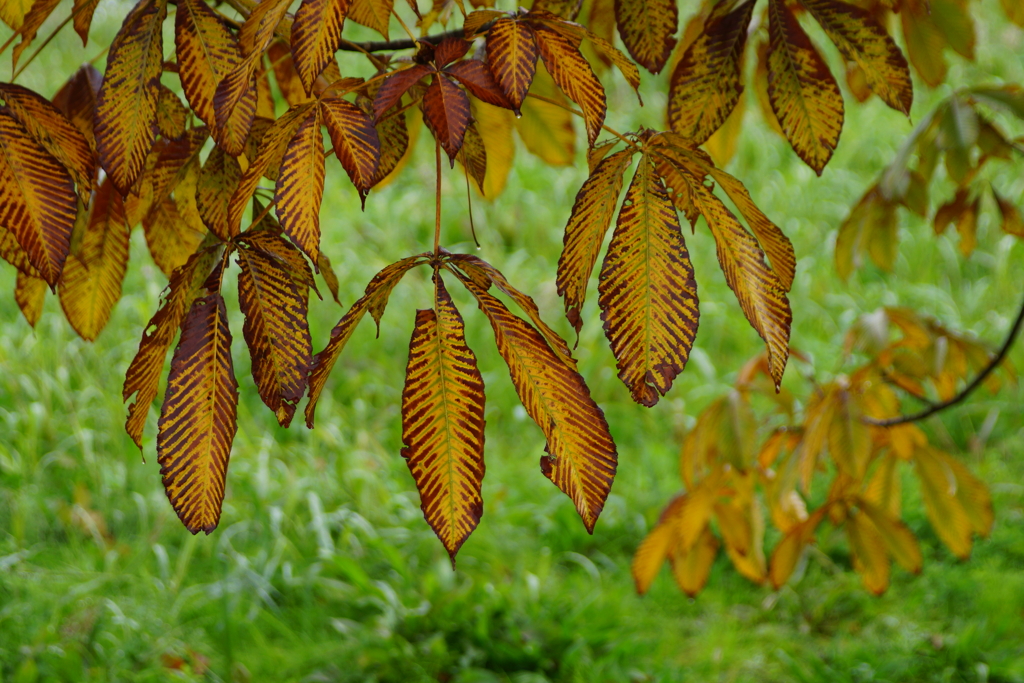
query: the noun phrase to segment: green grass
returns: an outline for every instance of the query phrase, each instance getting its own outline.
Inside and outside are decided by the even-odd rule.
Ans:
[[[662,403],[650,411],[633,404],[615,374],[593,299],[588,303],[577,356],[595,397],[605,410],[620,450],[619,477],[593,537],[586,534],[571,505],[537,470],[543,438],[519,406],[488,326],[466,295],[456,292],[487,387],[487,468],[484,520],[460,552],[456,572],[422,518],[413,482],[401,457],[399,406],[414,309],[430,305],[425,273],[414,272],[396,291],[377,340],[369,320],[357,332],[337,367],[318,411],[317,429],[280,429],[254,390],[237,312],[231,321],[242,402],[221,527],[211,536],[192,537],[180,526],[162,491],[155,456],[155,411],[151,412],[142,459],[124,432],[120,390],[124,372],[165,282],[136,233],[124,299],[95,345],[76,339],[52,296],[37,330],[28,328],[10,296],[0,299],[0,605],[0,680],[5,681],[539,681],[1024,681],[1024,389],[982,394],[927,425],[933,440],[965,459],[993,490],[997,526],[967,562],[958,562],[938,542],[909,481],[905,518],[921,539],[927,562],[920,577],[896,569],[889,592],[877,599],[864,592],[839,535],[824,534],[799,577],[780,591],[748,584],[720,556],[705,591],[693,601],[680,594],[665,571],[644,599],[634,594],[628,568],[632,553],[666,501],[678,491],[677,458],[680,439],[702,407],[728,387],[741,363],[761,348],[719,272],[709,234],[687,236],[700,288],[702,320],[691,364]],[[900,257],[891,275],[868,266],[844,284],[832,272],[832,245],[838,223],[889,159],[912,124],[875,101],[850,107],[841,146],[828,170],[818,179],[751,115],[731,171],[748,184],[756,202],[792,237],[800,264],[793,292],[794,344],[812,356],[822,379],[842,370],[841,334],[857,315],[883,305],[909,305],[993,342],[1001,337],[1017,308],[1024,247],[1001,234],[989,210],[980,223],[978,252],[965,262],[956,250],[956,237],[934,237],[928,224],[902,212]],[[537,299],[545,318],[569,337],[553,283],[562,230],[586,168],[547,169],[520,150],[509,188],[495,203],[474,203],[482,255]],[[343,301],[352,302],[380,266],[430,246],[433,219],[431,154],[423,147],[402,181],[370,196],[365,214],[335,161],[329,161],[324,244],[342,281]],[[976,65],[950,57],[956,81],[1024,80],[1020,32],[1001,25],[984,29]],[[452,249],[471,250],[461,175],[446,190],[444,242]],[[49,70],[68,70],[96,47],[33,64],[24,80],[50,95]],[[993,182],[1015,202],[1024,203],[1024,164],[1002,165]],[[311,324],[317,350],[343,311],[331,302],[314,302]],[[664,103],[651,86],[642,122],[654,126]],[[914,122],[945,93],[917,90]],[[987,442],[973,451],[967,446],[989,415],[997,416]],[[0,289],[13,290],[13,269],[1,269]],[[109,10],[100,31],[116,29],[116,12]],[[234,278],[224,288],[236,313]],[[632,127],[621,112],[612,125]],[[1012,358],[1024,368],[1024,346]],[[952,194],[941,185],[933,202]],[[786,382],[801,387],[792,368]]]

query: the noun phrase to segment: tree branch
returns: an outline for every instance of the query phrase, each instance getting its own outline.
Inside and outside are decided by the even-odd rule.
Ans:
[[[916,413],[885,419],[878,419],[867,417],[862,418],[864,422],[870,425],[882,427],[889,427],[923,420],[933,415],[958,404],[967,398],[972,392],[978,388],[991,373],[1006,357],[1024,323],[1024,302],[1022,302],[1018,315],[1000,349],[974,379],[960,393],[945,401],[934,404],[928,408]]]
[[[446,38],[453,37],[457,38],[464,37],[464,32],[461,28],[450,31],[421,37],[415,41],[408,39],[385,41],[354,42],[342,40],[338,48],[342,51],[359,52],[377,52],[394,51],[417,48],[417,42],[425,42],[436,45]]]

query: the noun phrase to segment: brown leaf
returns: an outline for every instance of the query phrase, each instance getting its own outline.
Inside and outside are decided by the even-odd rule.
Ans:
[[[649,71],[656,74],[660,72],[671,55],[675,42],[674,36],[678,27],[678,10],[677,3],[671,0],[615,0],[615,14],[620,36],[631,56]]]
[[[427,87],[423,102],[424,121],[448,155],[452,166],[461,147],[470,116],[469,100],[464,91],[442,73],[435,73],[432,83]]]
[[[73,23],[74,29],[81,39],[84,47],[88,42],[88,38],[94,13],[96,8],[99,4],[99,0],[74,0],[72,11]]]
[[[280,172],[275,188],[276,212],[284,231],[315,263],[319,251],[320,235],[319,216],[324,186],[325,168],[325,157],[321,128],[321,109],[314,106],[300,123],[282,159]]]
[[[141,0],[128,15],[110,47],[103,83],[97,96],[95,133],[100,162],[122,195],[126,195],[140,173],[155,136],[155,122],[163,57],[162,24],[166,14],[166,0]]]
[[[93,132],[95,113],[95,102],[102,80],[102,75],[91,65],[83,65],[64,83],[52,99],[52,103],[86,138],[91,148],[95,148],[95,140]]]
[[[496,106],[511,109],[512,105],[495,79],[488,64],[480,60],[472,59],[458,62],[446,68],[445,72],[457,79],[476,98],[486,103]]]
[[[399,103],[406,91],[432,71],[430,67],[421,64],[417,64],[409,68],[393,72],[384,80],[374,99],[373,107],[375,123],[380,121],[391,108]]]
[[[381,153],[381,145],[378,133],[369,116],[358,107],[338,97],[324,97],[320,102],[323,119],[331,138],[336,155],[362,197],[373,185],[377,174]]]
[[[534,77],[538,56],[538,50],[533,29],[525,23],[507,17],[496,20],[487,33],[487,60],[492,72],[505,94],[514,111],[518,114]]]

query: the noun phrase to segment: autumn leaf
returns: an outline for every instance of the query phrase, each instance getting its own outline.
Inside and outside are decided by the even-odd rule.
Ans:
[[[99,0],[74,0],[72,11],[73,28],[82,40],[83,46],[87,45],[93,17],[95,10],[99,3]]]
[[[868,86],[890,107],[909,116],[913,98],[913,89],[907,62],[895,43],[875,20],[870,12],[840,0],[799,0],[808,9],[846,59],[857,66],[865,78]]]
[[[123,201],[109,178],[98,189],[93,199],[86,228],[75,251],[68,255],[59,285],[59,299],[66,316],[73,329],[85,340],[93,342],[108,322],[112,310],[121,297],[123,280],[126,272],[129,255],[129,231],[126,221]]]
[[[457,62],[445,68],[445,72],[460,82],[474,97],[488,104],[508,109],[512,108],[511,104],[498,84],[493,75],[490,68],[485,62],[475,59],[470,59]]]
[[[93,133],[95,114],[95,100],[102,82],[102,75],[92,65],[83,65],[61,87],[51,100],[53,105],[85,136],[91,148],[95,149],[95,139]]]
[[[71,232],[77,212],[77,203],[72,179],[62,165],[33,140],[7,107],[0,109],[0,223],[15,236],[32,266],[51,287],[57,284],[69,250]]]
[[[820,175],[838,143],[844,116],[844,105],[838,85],[821,56],[783,0],[769,0],[769,29],[770,39],[768,57],[768,94],[771,106],[787,138],[800,158]]]
[[[535,27],[535,34],[540,55],[551,77],[568,98],[581,107],[588,135],[589,143],[592,147],[601,131],[607,108],[605,92],[599,80],[574,43],[562,35],[543,26]]]
[[[576,137],[573,125],[573,115],[563,107],[568,107],[568,101],[552,80],[545,69],[539,66],[530,91],[557,102],[563,106],[528,97],[522,104],[519,118],[515,119],[515,126],[526,149],[548,164],[558,166],[568,166],[574,163],[576,152],[575,142]]]
[[[225,151],[234,156],[240,155],[254,118],[256,107],[256,90],[248,87],[228,116],[218,120],[214,102],[219,82],[227,77],[241,63],[241,54],[235,38],[215,12],[202,0],[180,0],[175,18],[176,53],[178,61],[178,71],[185,96],[195,114],[211,128],[214,138]]]
[[[890,576],[890,564],[883,538],[868,516],[861,514],[851,514],[846,519],[845,524],[855,569],[861,574],[865,587],[876,595],[881,595],[888,588]]]
[[[126,17],[110,48],[103,83],[97,96],[95,134],[101,164],[121,194],[126,195],[142,170],[147,155],[155,137],[155,122],[163,60],[162,24],[166,14],[166,0],[141,0]]]
[[[322,119],[319,107],[313,106],[299,125],[283,156],[275,190],[276,212],[284,231],[315,263],[319,250],[320,236],[319,215],[324,187],[325,167],[325,157],[321,128]]]
[[[179,202],[171,198],[165,198],[150,210],[142,222],[147,245],[154,261],[163,273],[168,277],[192,255],[203,241],[206,232],[197,211],[193,217],[182,213],[179,208]]]
[[[463,321],[443,284],[440,273],[434,272],[435,307],[418,311],[412,336],[402,404],[402,452],[419,490],[424,517],[445,547],[454,563],[456,553],[478,524],[483,512],[481,487],[485,469],[483,457],[484,435],[484,386],[473,352],[466,346]]]
[[[465,170],[468,177],[472,179],[477,189],[481,191],[486,177],[487,167],[487,156],[485,144],[479,132],[476,122],[471,120],[467,127],[463,141],[463,145],[458,155],[458,160]]]
[[[373,103],[374,119],[375,123],[379,122],[391,108],[398,104],[406,91],[428,74],[434,70],[430,67],[422,64],[417,64],[409,68],[392,72],[384,81],[377,92]]]
[[[369,116],[361,108],[338,97],[325,97],[320,100],[322,116],[332,141],[335,154],[362,197],[369,191],[376,179],[381,153],[381,144],[378,132]]]
[[[461,148],[470,117],[469,100],[464,91],[442,73],[435,73],[431,84],[427,87],[423,100],[424,121],[448,155],[452,166],[458,153]]]
[[[388,266],[377,273],[367,286],[364,295],[353,304],[333,329],[327,346],[314,357],[309,376],[309,399],[305,411],[306,424],[309,429],[313,427],[316,406],[332,369],[359,322],[370,308],[374,308],[374,318],[379,322],[391,292],[409,270],[426,262],[433,254],[420,254],[415,256],[407,257]]]
[[[678,11],[677,4],[671,0],[615,0],[614,9],[620,36],[631,56],[649,71],[656,74],[660,72],[671,55],[675,42],[674,35],[678,27]]]
[[[238,185],[242,175],[241,167],[236,159],[225,153],[220,146],[210,152],[200,170],[196,190],[196,203],[203,222],[211,232],[223,241],[229,241],[231,237],[228,215],[228,200]]]
[[[39,30],[60,3],[59,0],[35,0],[25,14],[17,33],[23,39],[12,49],[12,70],[16,70],[21,55],[30,45],[34,40]]]
[[[89,143],[81,131],[72,124],[58,108],[33,91],[15,84],[0,84],[0,95],[6,103],[9,111],[19,122],[33,139],[67,169],[80,191],[82,197],[87,198],[91,191],[96,171],[96,156]]]
[[[486,136],[481,135],[487,161],[486,171],[483,182],[478,187],[487,200],[495,200],[504,190],[514,161],[515,146],[512,134],[515,120],[514,115],[510,110],[480,102],[471,102],[471,113],[478,129],[488,131]]]
[[[312,91],[313,83],[332,58],[340,43],[345,17],[349,9],[350,0],[303,0],[299,7],[292,27],[291,44],[297,71],[307,93]]]
[[[600,274],[599,299],[605,331],[616,359],[620,377],[629,389],[634,400],[648,407],[653,406],[671,387],[673,380],[684,368],[697,331],[699,316],[696,283],[675,210],[649,156],[644,155],[641,159],[618,216],[615,232]]]
[[[504,92],[514,111],[518,114],[533,80],[539,54],[533,29],[526,23],[506,17],[496,20],[487,33],[487,47],[488,63],[494,76]]]
[[[41,316],[45,298],[45,294],[48,288],[47,283],[40,278],[34,277],[19,271],[16,278],[16,285],[14,293],[15,301],[29,325],[34,328]]]
[[[238,277],[239,305],[245,317],[243,333],[252,358],[252,374],[262,400],[274,412],[281,426],[288,427],[307,386],[307,373],[311,363],[312,349],[307,320],[308,310],[308,293],[304,286],[296,282],[294,276],[273,258],[256,248],[239,248],[236,253],[241,270]]]
[[[388,40],[389,35],[389,24],[395,0],[351,0],[351,5],[348,12],[348,18],[357,23],[375,30]]]
[[[739,3],[722,2],[714,6],[705,22],[703,32],[688,49],[672,73],[669,89],[668,120],[672,130],[692,140],[694,145],[702,144],[723,125],[735,107],[743,91],[743,57],[747,33],[756,0],[747,0]]]
[[[193,303],[182,325],[181,337],[173,357],[158,428],[157,448],[160,471],[169,501],[185,527],[194,534],[201,530],[211,533],[219,523],[231,446],[235,435],[238,394],[231,355],[231,338],[224,301],[219,293],[223,263],[213,271],[205,286],[206,294]]]
[[[499,353],[508,364],[513,383],[527,412],[541,429],[547,439],[546,452],[540,459],[542,473],[571,498],[587,529],[591,534],[607,497],[617,468],[617,452],[602,411],[592,399],[583,377],[559,359],[539,332],[523,320],[510,313],[503,304],[471,279],[453,270],[474,297],[492,325]]]
[[[162,304],[144,329],[137,353],[128,368],[122,393],[123,401],[127,402],[134,394],[137,398],[129,407],[129,414],[125,426],[127,432],[138,447],[142,449],[142,435],[148,410],[157,393],[161,373],[166,359],[166,355],[183,320],[219,255],[212,249],[193,255],[184,266],[173,273]]]

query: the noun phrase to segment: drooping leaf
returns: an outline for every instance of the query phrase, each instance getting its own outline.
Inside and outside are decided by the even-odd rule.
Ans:
[[[807,519],[790,529],[773,551],[770,563],[769,576],[773,586],[777,589],[786,583],[792,574],[808,543],[813,541],[815,531],[825,516],[828,510],[828,506],[824,506],[814,511]]]
[[[292,27],[291,44],[297,71],[307,92],[311,92],[313,83],[329,62],[340,44],[344,20],[350,5],[350,0],[303,0],[295,16],[295,20]]]
[[[88,42],[88,38],[94,13],[96,8],[99,4],[99,0],[75,0],[72,10],[73,22],[74,29],[81,39],[84,47]]]
[[[935,531],[944,544],[960,559],[966,559],[970,554],[972,546],[972,527],[971,520],[957,496],[958,481],[955,473],[947,461],[930,448],[916,449],[914,456],[915,469],[921,485],[921,493],[930,522]]]
[[[42,313],[46,292],[48,288],[47,283],[40,278],[31,276],[19,271],[17,275],[14,296],[16,302],[29,325],[35,327]]]
[[[276,163],[280,163],[299,127],[303,122],[307,122],[307,142],[311,142],[310,127],[307,120],[310,116],[313,104],[309,103],[294,106],[274,122],[263,136],[258,153],[245,170],[229,201],[227,209],[227,228],[231,237],[240,231],[242,216],[262,177],[269,172]],[[302,188],[295,187],[292,192],[299,193]],[[274,177],[279,178],[280,174],[275,172]],[[322,140],[320,146],[322,154]]]
[[[735,107],[743,91],[743,57],[748,27],[756,0],[746,0],[740,3],[722,2],[714,6],[704,25],[704,31],[688,49],[672,73],[669,90],[668,109],[668,121],[672,130],[692,140],[695,145],[701,144],[723,125]]]
[[[648,155],[641,158],[618,217],[615,231],[600,273],[599,302],[604,328],[617,362],[618,374],[637,403],[651,407],[670,389],[674,379],[684,368],[697,331],[699,316],[696,283],[676,213]]]
[[[460,547],[476,527],[483,512],[481,487],[485,469],[483,457],[484,435],[484,386],[474,355],[465,342],[463,321],[444,286],[439,273],[434,273],[435,308],[418,311],[412,337],[402,404],[403,428],[402,451],[419,491],[424,516],[448,552],[453,562]]]
[[[364,295],[352,305],[331,332],[331,337],[326,347],[314,357],[309,376],[309,400],[305,410],[306,426],[312,428],[314,423],[315,409],[328,377],[336,362],[359,322],[371,307],[375,309],[378,322],[391,292],[409,270],[426,262],[433,254],[420,254],[415,256],[405,258],[386,267],[376,274],[367,286]]]
[[[896,44],[876,21],[870,12],[840,0],[801,0],[801,4],[809,10],[845,58],[858,66],[865,78],[868,86],[887,104],[894,109],[908,115],[913,101],[913,91],[908,64]]]
[[[97,96],[95,134],[100,162],[122,195],[126,195],[140,173],[155,136],[156,113],[163,59],[162,23],[166,15],[166,0],[141,0],[129,13],[110,47],[103,83]]]
[[[672,568],[673,577],[681,590],[692,598],[701,592],[706,583],[709,576],[711,567],[718,550],[719,544],[717,539],[711,532],[709,528],[705,526],[697,542],[688,550],[684,551],[678,547],[671,549],[668,557]]]
[[[22,26],[26,13],[30,10],[34,0],[4,0],[0,5],[0,18],[8,27],[17,32]]]
[[[659,521],[643,540],[634,555],[631,565],[631,571],[638,594],[643,595],[648,591],[667,557],[674,540],[672,525],[663,522],[675,515],[675,511],[685,505],[685,495],[681,495],[672,499],[661,515]]]
[[[236,239],[236,243],[241,247],[248,247],[259,252],[265,257],[270,259],[290,277],[293,281],[306,289],[301,290],[305,296],[310,288],[320,297],[312,270],[304,255],[288,240],[281,236],[280,230],[267,227],[263,229],[254,229]],[[321,271],[325,270],[323,265],[325,261],[321,257],[320,264]]]
[[[337,97],[326,97],[320,100],[323,119],[333,144],[335,154],[360,194],[365,195],[373,185],[377,174],[381,153],[381,144],[378,133],[370,117],[357,106]]]
[[[487,136],[481,136],[487,160],[486,172],[483,182],[479,188],[487,200],[495,200],[503,191],[513,164],[515,149],[512,133],[515,121],[514,114],[509,110],[481,102],[471,102],[471,113],[479,128],[487,131]]]
[[[424,64],[417,64],[409,68],[392,72],[381,85],[374,99],[373,108],[375,122],[379,122],[393,106],[398,105],[405,92],[433,70]]]
[[[225,151],[236,156],[241,152],[255,116],[256,102],[256,89],[246,88],[231,112],[219,122],[214,104],[219,82],[231,74],[241,61],[241,56],[235,37],[203,0],[180,0],[175,19],[176,51],[179,75],[186,98],[196,115],[212,129],[214,138]]]
[[[496,20],[487,33],[487,47],[488,63],[494,76],[506,95],[515,112],[519,114],[528,90],[534,78],[538,56],[538,51],[533,29],[526,23],[506,17]]]
[[[241,270],[238,277],[239,305],[245,317],[243,333],[252,358],[252,374],[262,400],[274,412],[281,426],[286,427],[290,424],[298,402],[305,392],[312,353],[311,341],[307,324],[308,296],[305,287],[298,284],[293,277],[272,258],[257,249],[241,248],[236,252]]]
[[[107,323],[113,308],[121,297],[122,285],[129,257],[129,230],[126,223],[123,201],[109,178],[98,189],[92,201],[87,226],[75,251],[68,255],[59,285],[60,303],[71,326],[85,340],[94,341]]]
[[[1000,225],[1005,233],[1024,238],[1024,220],[1016,206],[1008,200],[993,190],[993,195],[999,209],[1002,220]]]
[[[471,121],[467,127],[463,141],[463,146],[458,155],[458,160],[474,183],[478,190],[481,190],[486,177],[487,161],[486,148],[475,121]]]
[[[190,306],[213,267],[218,255],[212,249],[193,255],[184,266],[173,273],[162,304],[144,329],[137,353],[128,368],[122,394],[125,403],[134,394],[137,398],[129,407],[125,430],[141,450],[143,429],[150,406],[158,391],[158,384],[168,351],[181,324],[189,310]]]
[[[800,158],[820,175],[838,143],[844,117],[844,106],[839,87],[823,59],[783,0],[771,0],[769,4],[769,29],[770,39],[768,57],[769,78],[768,93],[772,108],[787,138]]]
[[[224,241],[230,240],[231,235],[228,219],[228,201],[238,185],[242,175],[242,170],[237,160],[224,152],[220,146],[211,151],[201,168],[197,182],[196,195],[196,203],[203,222],[208,229]]]
[[[463,143],[463,139],[470,119],[469,99],[463,90],[456,86],[454,82],[441,73],[436,73],[432,82],[427,88],[423,100],[424,121],[448,155],[452,165]]]
[[[674,36],[678,27],[678,8],[676,3],[671,0],[616,0],[614,5],[617,24],[623,42],[632,57],[649,71],[656,74],[660,72],[671,55],[675,42]]]
[[[389,26],[394,0],[352,0],[348,13],[348,18],[362,25],[375,30],[388,40],[389,35]]]
[[[159,91],[156,120],[158,134],[165,139],[175,139],[185,134],[186,127],[190,113],[189,109],[183,104],[178,96],[166,86],[161,85]]]
[[[870,520],[878,532],[887,552],[906,570],[916,574],[920,572],[923,564],[921,552],[913,532],[897,517],[891,517],[884,511],[862,500],[858,500],[858,506],[863,514]]]
[[[300,123],[282,159],[280,173],[276,184],[275,195],[277,216],[285,233],[316,263],[319,250],[320,236],[319,215],[324,186],[325,160],[321,127],[322,118],[320,108],[314,106]]]
[[[278,31],[283,38],[289,38],[293,28],[292,23],[286,16],[287,11],[291,4],[290,0],[260,0],[245,19],[238,33],[238,38],[242,53],[246,57],[266,51]]]
[[[60,110],[35,92],[15,84],[0,84],[0,96],[6,101],[9,112],[17,119],[32,138],[66,168],[79,188],[83,197],[88,197],[91,190],[96,170],[96,157],[88,141],[79,129],[72,125]]]
[[[546,453],[540,458],[542,472],[572,499],[587,529],[591,533],[607,498],[617,468],[617,452],[602,411],[593,400],[583,378],[555,355],[541,334],[526,322],[514,315],[498,300],[469,278],[460,277],[490,321],[499,352],[508,364],[513,383],[527,412],[540,427],[547,440]]]
[[[854,270],[862,265],[868,256],[883,270],[891,270],[895,261],[898,246],[896,216],[896,204],[885,200],[877,185],[867,191],[840,227],[835,249],[836,271],[845,281]]]
[[[30,45],[34,40],[39,30],[60,3],[60,0],[35,0],[26,14],[18,31],[22,40],[12,49],[12,70],[16,70],[21,55]]]
[[[179,267],[185,263],[201,244],[206,234],[200,221],[189,220],[179,212],[177,203],[172,198],[164,198],[161,202],[153,207],[143,220],[143,229],[149,251],[160,270],[169,277]]]
[[[888,588],[890,575],[890,564],[883,538],[868,516],[863,514],[847,516],[845,524],[855,569],[860,573],[865,587],[876,595],[881,595]]]
[[[0,258],[14,266],[19,272],[34,278],[41,279],[41,273],[32,263],[26,251],[18,242],[17,237],[0,222]],[[76,216],[76,222],[82,217]]]
[[[67,119],[85,136],[91,147],[95,146],[93,131],[95,116],[95,102],[102,80],[102,74],[91,65],[82,65],[62,86],[51,100],[53,105],[64,114]]]
[[[539,53],[551,77],[568,98],[580,106],[584,117],[589,143],[592,147],[600,133],[607,109],[605,91],[599,80],[575,44],[564,36],[546,27],[541,26],[534,28]]]
[[[1001,0],[1002,7],[1008,18],[1013,22],[1019,26],[1024,26],[1024,6],[1023,6],[1014,0]]]
[[[828,438],[829,450],[838,467],[853,478],[860,480],[865,476],[872,452],[871,436],[868,427],[863,421],[863,408],[859,398],[846,389],[841,389],[836,392],[836,400],[828,430]]]
[[[909,59],[925,83],[931,87],[936,87],[944,81],[948,68],[942,53],[947,43],[945,36],[932,20],[930,3],[925,0],[902,0],[900,8],[900,18]]]
[[[14,235],[32,265],[51,287],[55,286],[60,276],[69,248],[69,242],[77,211],[77,203],[72,180],[63,166],[32,139],[6,106],[0,109],[0,223]]]
[[[490,68],[485,62],[474,59],[470,59],[457,62],[446,68],[445,72],[457,79],[474,97],[488,104],[509,109],[512,105],[495,79]]]
[[[222,266],[218,266],[206,284],[206,294],[193,303],[183,323],[181,337],[173,357],[159,423],[157,449],[161,475],[169,501],[185,527],[194,534],[201,530],[211,533],[219,523],[231,446],[237,429],[236,418],[238,395],[231,354],[231,338],[224,301],[219,291]]]

